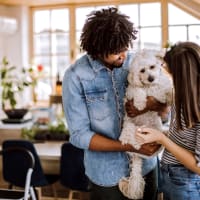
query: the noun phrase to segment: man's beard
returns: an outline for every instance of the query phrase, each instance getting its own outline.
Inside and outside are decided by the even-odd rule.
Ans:
[[[120,65],[117,65],[113,64],[109,66],[113,69],[116,68],[121,68],[123,64],[122,62]]]
[[[107,67],[112,70],[112,69],[117,68],[118,68],[122,67],[123,63],[123,62],[118,64],[118,63],[113,62],[112,64],[105,62],[103,62],[105,65]]]

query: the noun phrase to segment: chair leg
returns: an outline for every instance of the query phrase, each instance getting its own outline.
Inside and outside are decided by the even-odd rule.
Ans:
[[[57,200],[57,192],[56,188],[54,184],[52,184],[52,188],[54,199]]]
[[[73,199],[74,193],[77,191],[73,190],[69,190],[69,195],[68,200],[73,200],[74,198]]]
[[[80,196],[80,200],[83,200],[84,198],[84,193],[83,192],[79,192]]]
[[[30,187],[30,191],[31,199],[34,200],[38,200],[37,195],[35,189],[36,188]]]

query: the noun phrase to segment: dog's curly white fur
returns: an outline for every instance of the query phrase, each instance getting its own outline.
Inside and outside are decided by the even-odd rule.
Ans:
[[[173,86],[171,78],[164,70],[162,66],[163,62],[162,58],[164,53],[163,51],[158,51],[150,49],[144,49],[137,53],[131,64],[129,71],[128,78],[128,86],[126,92],[126,96],[124,102],[128,100],[133,100],[133,104],[138,110],[142,110],[146,107],[147,97],[152,96],[157,100],[162,103],[166,103],[170,104],[172,99],[172,94]],[[144,125],[150,127],[162,130],[162,121],[160,117],[157,112],[153,111],[150,111],[132,118],[131,118],[125,113],[123,128],[119,140],[124,144],[131,144],[135,149],[139,149],[141,146],[136,140],[134,135],[137,128]],[[131,158],[130,165],[130,176],[122,178],[119,182],[119,187],[122,193],[126,196],[131,199],[142,199],[145,183],[141,173],[142,165],[142,159],[133,153],[129,153]]]

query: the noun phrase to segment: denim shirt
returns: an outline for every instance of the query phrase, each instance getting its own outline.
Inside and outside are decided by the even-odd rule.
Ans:
[[[70,142],[77,147],[84,149],[84,162],[86,175],[88,176],[91,181],[99,185],[106,186],[113,186],[118,184],[120,178],[129,175],[129,161],[126,152],[109,152],[93,151],[89,150],[89,146],[92,136],[97,133],[115,140],[118,140],[121,130],[123,121],[124,111],[123,98],[125,94],[127,80],[128,68],[132,58],[131,54],[128,53],[125,61],[122,67],[113,69],[112,71],[105,67],[101,62],[94,60],[89,56],[85,55],[78,60],[66,70],[63,80],[63,104],[68,126],[70,133]],[[152,159],[144,160],[143,174],[147,173],[155,167],[156,159]]]

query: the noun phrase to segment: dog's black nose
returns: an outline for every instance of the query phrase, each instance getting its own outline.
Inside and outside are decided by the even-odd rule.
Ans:
[[[148,79],[149,82],[153,82],[154,81],[154,77],[153,76],[149,76]]]

